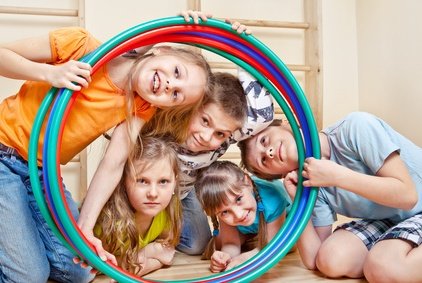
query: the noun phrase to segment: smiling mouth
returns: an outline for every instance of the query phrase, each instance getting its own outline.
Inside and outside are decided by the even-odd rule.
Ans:
[[[194,140],[197,146],[200,147],[204,147],[204,145],[195,137],[194,136]]]
[[[155,94],[158,90],[160,86],[161,81],[160,80],[159,76],[157,72],[156,71],[153,77],[153,93]]]
[[[282,143],[280,143],[280,146],[278,148],[277,154],[280,161],[283,161],[282,156]]]
[[[240,223],[242,223],[246,222],[246,221],[248,218],[250,211],[248,211],[246,215],[241,219]]]

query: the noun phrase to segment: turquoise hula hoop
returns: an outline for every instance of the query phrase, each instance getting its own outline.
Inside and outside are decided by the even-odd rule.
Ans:
[[[252,74],[273,96],[284,112],[292,127],[298,149],[299,163],[299,170],[303,169],[303,162],[306,157],[320,158],[320,154],[318,134],[312,113],[301,88],[289,70],[277,56],[254,36],[242,34],[238,35],[224,22],[212,19],[196,25],[192,22],[186,23],[182,17],[171,17],[151,21],[141,24],[124,31],[103,44],[90,55],[82,59],[94,67],[105,58],[110,59],[133,48],[148,44],[169,41],[195,45],[216,53],[230,60]],[[29,159],[30,176],[35,196],[45,219],[57,237],[76,255],[81,257],[93,267],[119,282],[166,282],[136,277],[115,266],[101,260],[80,232],[73,217],[69,213],[64,199],[58,158],[63,124],[66,120],[69,102],[72,98],[73,92],[66,89],[54,100],[56,90],[52,89],[46,96],[38,112],[30,138]],[[317,192],[316,188],[303,188],[299,186],[293,205],[284,225],[270,243],[255,256],[243,264],[231,270],[207,277],[182,280],[172,280],[172,282],[248,282],[259,277],[282,259],[296,242],[309,220],[315,201]],[[48,180],[52,201],[47,204],[39,178],[34,169],[38,168],[37,157],[41,128],[53,101],[55,105],[54,110],[48,118],[51,129],[45,138],[46,154],[43,165],[47,169],[44,178]],[[49,209],[54,206],[54,213]],[[237,50],[242,50],[240,54]]]

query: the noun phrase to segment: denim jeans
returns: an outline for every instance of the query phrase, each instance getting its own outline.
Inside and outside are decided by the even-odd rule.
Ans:
[[[89,272],[90,268],[85,269],[73,263],[73,255],[55,236],[48,226],[41,213],[33,194],[29,178],[29,172],[27,162],[11,150],[5,150],[3,144],[0,150],[0,275],[0,282],[14,282],[21,283],[25,282],[44,283],[49,279],[59,282],[90,282],[94,276]],[[74,217],[78,217],[78,209],[69,192],[65,191],[66,198]],[[37,172],[41,177],[41,169]]]
[[[182,209],[183,215],[182,232],[180,238],[180,242],[176,249],[186,254],[191,255],[195,255],[202,254],[211,238],[211,233],[210,228],[208,223],[208,219],[202,207],[197,198],[194,190],[191,190],[188,194],[182,201]]]

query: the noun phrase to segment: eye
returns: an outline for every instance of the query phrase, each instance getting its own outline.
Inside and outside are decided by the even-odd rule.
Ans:
[[[236,198],[236,203],[240,203],[242,200],[243,196],[241,195]]]
[[[220,138],[222,139],[226,137],[224,133],[222,132],[217,132],[216,135]]]
[[[261,162],[264,167],[266,164],[266,158],[264,155],[261,159]]]
[[[224,217],[228,215],[228,211],[226,210],[222,211],[220,213],[221,218],[222,217]]]
[[[262,136],[260,140],[260,144],[263,145],[265,145],[266,137],[264,136]]]
[[[202,123],[206,126],[210,125],[209,124],[209,122],[207,118],[203,117],[202,119]]]
[[[169,183],[170,181],[167,179],[163,179],[159,180],[159,182],[160,185],[165,185]]]
[[[174,70],[175,76],[177,79],[180,75],[180,71],[178,67],[175,67],[175,72]]]
[[[147,184],[148,183],[146,179],[142,178],[138,178],[140,179],[137,179],[137,183],[143,184]]]
[[[179,93],[178,91],[174,91],[173,94],[172,98],[175,102],[177,100]]]

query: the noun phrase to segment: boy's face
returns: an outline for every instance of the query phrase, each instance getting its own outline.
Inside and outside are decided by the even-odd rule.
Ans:
[[[189,125],[188,136],[184,146],[188,149],[194,152],[215,150],[220,147],[222,143],[228,139],[234,131],[240,127],[239,122],[237,121],[226,113],[215,103],[208,103],[199,109],[197,113],[193,117]]]
[[[267,174],[276,175],[284,175],[298,168],[298,160],[296,143],[289,125],[282,125],[280,126],[271,126],[267,128],[247,141],[246,146],[247,148],[246,161],[255,171]]]

